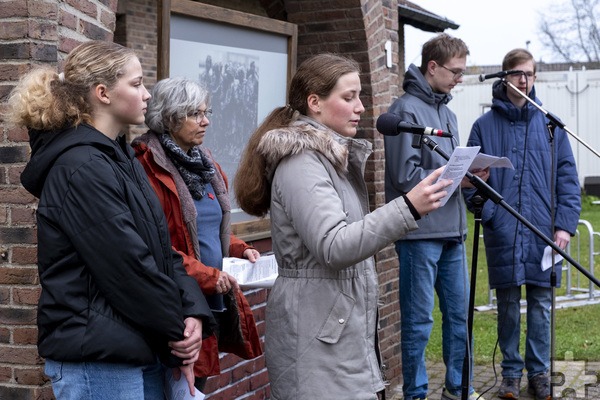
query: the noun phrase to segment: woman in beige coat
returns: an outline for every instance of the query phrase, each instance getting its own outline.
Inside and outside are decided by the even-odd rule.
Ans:
[[[416,219],[438,207],[448,181],[434,183],[442,170],[434,172],[407,194],[369,213],[368,194],[363,176],[366,161],[371,152],[371,143],[354,138],[364,108],[359,98],[361,89],[358,64],[350,59],[330,54],[320,54],[309,59],[300,66],[291,83],[288,106],[275,109],[251,137],[236,175],[236,193],[240,206],[250,214],[262,216],[270,211],[273,247],[279,267],[279,276],[269,296],[267,309],[265,351],[273,399],[375,399],[384,386],[381,371],[381,359],[377,348],[378,284],[372,255],[417,226]]]

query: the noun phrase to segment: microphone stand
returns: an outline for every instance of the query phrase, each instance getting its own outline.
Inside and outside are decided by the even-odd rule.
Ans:
[[[550,340],[550,376],[554,377],[555,366],[554,362],[555,358],[555,328],[556,318],[555,314],[556,308],[556,293],[557,279],[555,255],[553,251],[551,254],[551,273],[550,277],[551,295],[551,310],[550,331],[551,335]],[[556,126],[552,121],[547,124],[547,129],[549,134],[551,161],[551,172],[550,193],[551,227],[555,227],[555,173],[556,163],[555,161],[556,145],[554,133]],[[550,384],[550,394],[551,398],[554,398],[554,386]]]
[[[585,147],[598,157],[600,157],[600,153],[594,149],[582,139],[574,133],[563,123],[554,115],[543,108],[534,101],[528,96],[521,91],[515,86],[511,83],[505,80],[504,79],[504,84],[509,87],[513,89],[515,93],[519,95],[535,107],[547,117],[551,122],[553,124],[559,127],[564,130]]]
[[[491,200],[495,203],[501,206],[510,214],[529,229],[566,260],[598,287],[600,288],[600,282],[590,272],[586,270],[576,261],[542,232],[524,217],[516,211],[505,201],[501,195],[479,177],[469,172],[465,175],[478,191],[479,195]],[[467,344],[468,348],[465,357],[469,357],[472,353],[472,345],[471,341],[474,298],[475,294],[473,289],[471,289],[469,301],[470,308],[468,318],[468,340]],[[469,386],[468,381],[470,377],[469,371],[470,363],[468,359],[463,364],[463,375],[462,400],[468,400],[468,396]],[[446,160],[450,159],[449,155],[439,148],[437,143],[429,137],[422,136],[420,141],[441,156]],[[474,280],[471,276],[471,287],[474,287]],[[468,372],[465,374],[465,366]],[[465,379],[468,384],[464,385]],[[476,260],[471,261],[476,262]]]
[[[475,295],[478,258],[479,238],[482,211],[486,198],[477,192],[472,199],[474,210],[474,233],[471,265],[470,288],[469,304],[467,324],[467,339],[468,351],[466,352],[463,364],[461,386],[462,389],[461,394],[461,400],[467,400],[469,395],[471,372],[471,368],[473,356],[472,351],[473,338],[472,337],[475,302]]]

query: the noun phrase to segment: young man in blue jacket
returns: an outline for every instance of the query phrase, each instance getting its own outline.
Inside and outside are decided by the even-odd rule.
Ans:
[[[575,162],[566,132],[558,127],[550,134],[546,116],[516,91],[513,86],[540,105],[535,93],[536,65],[532,54],[524,49],[514,49],[505,55],[501,70],[517,70],[521,73],[509,75],[493,84],[493,101],[491,110],[477,119],[472,128],[468,142],[468,146],[481,146],[481,152],[492,155],[508,157],[516,169],[498,168],[492,170],[487,184],[501,194],[506,202],[564,250],[576,229],[581,208],[580,189]],[[482,211],[482,221],[490,287],[496,290],[498,313],[498,338],[503,357],[501,365],[503,380],[498,394],[501,398],[518,399],[523,368],[527,369],[528,391],[538,400],[551,399],[548,373],[550,365],[550,309],[552,297],[550,274],[552,269],[542,269],[541,262],[546,243],[521,224],[501,206],[487,200]],[[521,288],[524,284],[526,289],[527,317],[525,361],[519,353]],[[559,264],[556,270],[557,285],[560,285],[561,272]],[[474,191],[465,192],[468,205]],[[551,144],[554,140],[554,154]]]

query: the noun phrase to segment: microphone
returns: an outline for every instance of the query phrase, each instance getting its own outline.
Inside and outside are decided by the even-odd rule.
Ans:
[[[412,123],[403,121],[399,116],[391,113],[382,113],[377,120],[376,127],[379,132],[387,136],[395,136],[402,132],[404,132],[422,135],[429,135],[441,137],[446,137],[453,138],[452,134],[439,129],[417,125]]]
[[[506,71],[501,71],[496,73],[484,75],[482,73],[479,77],[479,81],[482,82],[488,79],[497,78],[501,78],[510,75],[523,73],[523,71],[521,70],[508,70]]]

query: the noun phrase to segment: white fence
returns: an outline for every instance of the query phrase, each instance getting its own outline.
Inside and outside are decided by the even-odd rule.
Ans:
[[[543,108],[557,117],[576,135],[596,151],[600,153],[600,70],[575,70],[557,72],[538,72],[535,85],[537,97],[541,99]],[[458,85],[452,92],[453,99],[448,105],[457,115],[458,119],[461,145],[466,144],[473,122],[491,106],[493,80],[488,80],[482,83],[478,79],[478,75],[466,75],[462,84]],[[585,176],[600,176],[600,159],[583,145],[571,137],[571,143],[578,168],[580,183],[582,187]]]
[[[600,288],[596,287],[594,283],[586,278],[577,268],[566,261],[563,261],[562,274],[562,287],[565,287],[565,294],[561,296],[556,296],[556,308],[562,308],[586,305],[591,305],[600,303]],[[566,250],[567,254],[583,268],[593,276],[599,279],[599,275],[595,273],[596,256],[600,256],[600,251],[598,245],[600,242],[600,232],[596,232],[588,220],[579,220],[577,230]],[[488,292],[488,303],[484,305],[475,306],[476,311],[485,311],[497,309],[495,293],[491,288]],[[521,300],[521,312],[526,313],[526,300]],[[582,252],[586,252],[585,256]]]

